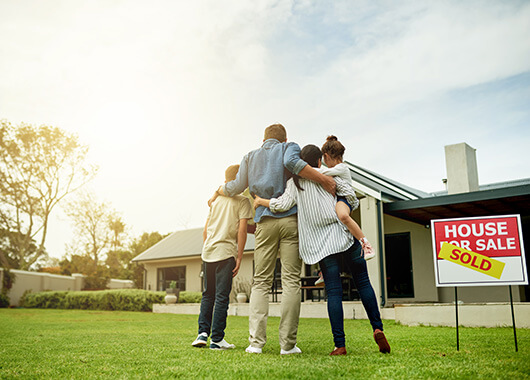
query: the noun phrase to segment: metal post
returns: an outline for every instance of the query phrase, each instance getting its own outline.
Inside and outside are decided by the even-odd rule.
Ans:
[[[459,330],[458,311],[458,300],[457,291],[457,287],[455,287],[455,305],[456,323],[456,337],[457,347],[457,351],[459,351]]]
[[[510,300],[512,319],[512,321],[514,336],[515,347],[515,351],[518,352],[518,348],[516,330],[515,319],[514,312],[513,299],[512,294],[512,290],[511,285],[509,285]]]

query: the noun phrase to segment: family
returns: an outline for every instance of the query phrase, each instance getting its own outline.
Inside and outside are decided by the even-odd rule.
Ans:
[[[329,355],[346,355],[342,295],[341,272],[348,272],[352,277],[372,327],[374,339],[382,353],[390,353],[390,346],[385,336],[376,297],[368,276],[366,260],[373,257],[375,252],[357,224],[350,216],[351,211],[357,208],[359,203],[355,195],[348,167],[342,163],[345,147],[333,136],[329,136],[321,149],[314,145],[308,145],[301,149],[296,143],[288,142],[285,128],[280,124],[273,124],[265,129],[263,145],[244,156],[240,165],[230,166],[225,173],[225,184],[218,189],[209,201],[210,209],[203,235],[204,288],[200,311],[198,335],[192,346],[205,347],[210,336],[210,349],[230,349],[236,347],[224,340],[229,299],[233,277],[238,273],[246,241],[247,223],[252,216],[250,202],[240,194],[248,187],[254,199],[256,229],[255,235],[254,274],[249,309],[249,343],[246,352],[260,354],[265,344],[270,293],[277,257],[280,257],[282,292],[279,332],[280,354],[285,355],[302,353],[297,344],[297,336],[301,302],[300,287],[302,260],[307,264],[319,264],[327,292],[327,308],[335,347]],[[322,160],[328,168],[321,168]],[[339,267],[342,261],[347,268]]]

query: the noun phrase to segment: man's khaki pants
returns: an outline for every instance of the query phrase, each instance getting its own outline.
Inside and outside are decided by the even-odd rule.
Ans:
[[[255,235],[254,274],[252,290],[250,301],[249,330],[250,335],[249,340],[252,347],[261,348],[266,344],[266,331],[269,306],[269,294],[272,284],[277,256],[280,254],[282,291],[281,304],[281,317],[279,329],[279,335],[280,347],[284,350],[291,350],[296,343],[301,301],[300,292],[300,279],[302,264],[299,254],[298,239],[297,216],[293,215],[283,218],[264,217],[257,225]]]

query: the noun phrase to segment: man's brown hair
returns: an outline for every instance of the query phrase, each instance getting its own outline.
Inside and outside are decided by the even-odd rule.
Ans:
[[[277,140],[280,142],[285,142],[287,138],[286,131],[284,126],[280,124],[275,124],[271,125],[265,129],[264,138],[265,140],[270,139],[272,138]]]
[[[237,165],[232,165],[227,168],[225,172],[225,177],[226,181],[231,181],[235,179],[239,170],[240,165],[235,164]]]

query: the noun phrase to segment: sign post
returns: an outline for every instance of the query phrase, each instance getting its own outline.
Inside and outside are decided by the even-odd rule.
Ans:
[[[457,350],[459,349],[458,334],[458,311],[457,286],[492,286],[505,285],[509,286],[515,346],[517,352],[517,342],[511,285],[528,285],[528,280],[521,226],[520,215],[505,215],[499,216],[431,220],[436,284],[437,287],[455,287],[455,304],[457,336]]]

